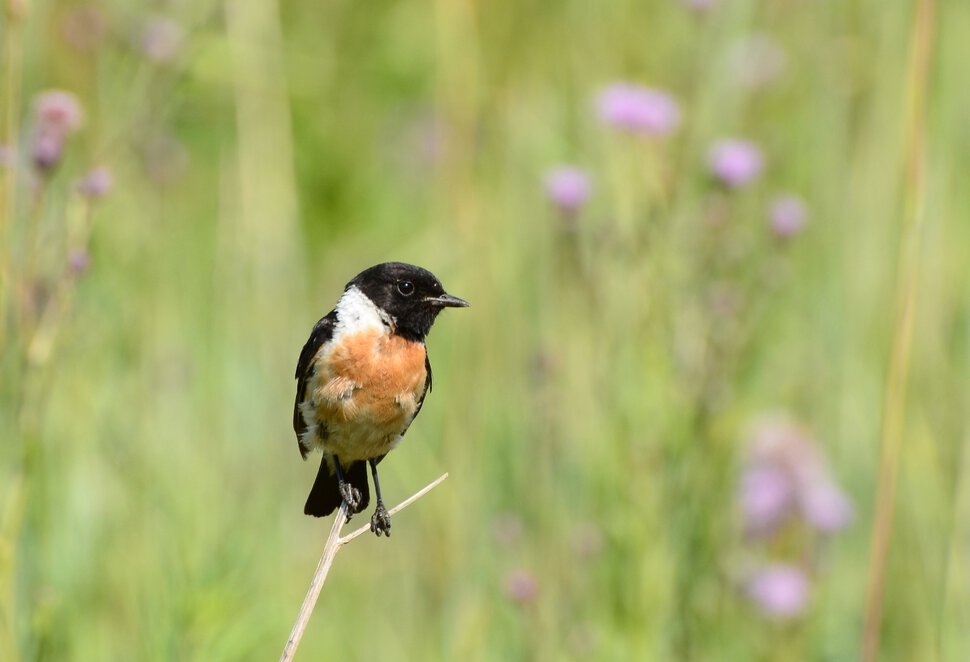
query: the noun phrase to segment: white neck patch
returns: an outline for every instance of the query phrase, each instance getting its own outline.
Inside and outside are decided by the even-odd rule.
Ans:
[[[384,331],[394,325],[394,320],[386,313],[380,309],[357,287],[353,286],[345,291],[336,305],[337,321],[334,338],[347,333],[352,333],[371,328],[375,328]]]

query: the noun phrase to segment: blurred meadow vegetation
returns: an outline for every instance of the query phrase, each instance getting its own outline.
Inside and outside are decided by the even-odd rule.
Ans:
[[[299,653],[300,659],[413,660],[841,660],[858,658],[875,637],[883,660],[966,660],[970,654],[970,285],[970,3],[792,0],[246,2],[5,0],[0,91],[0,660],[264,660],[281,651],[330,525],[301,513],[318,462],[301,462],[290,425],[295,361],[313,323],[331,308],[347,279],[371,264],[395,258],[428,267],[473,308],[443,315],[428,340],[436,387],[403,444],[382,465],[383,490],[391,506],[446,470],[451,479],[396,518],[391,539],[360,538],[338,557]]]

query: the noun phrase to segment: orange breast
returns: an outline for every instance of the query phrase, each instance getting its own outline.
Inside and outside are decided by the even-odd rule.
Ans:
[[[323,421],[344,422],[362,419],[390,434],[397,434],[413,417],[426,380],[425,345],[372,329],[368,329],[343,338],[327,352],[318,357],[316,369],[319,380],[315,386],[314,391],[318,414]]]

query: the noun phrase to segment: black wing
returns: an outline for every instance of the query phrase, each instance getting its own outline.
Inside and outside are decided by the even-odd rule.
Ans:
[[[295,372],[295,377],[298,381],[293,413],[293,424],[301,454],[305,459],[309,449],[305,449],[300,441],[301,436],[307,427],[299,408],[305,397],[305,391],[307,382],[313,373],[313,359],[320,347],[332,338],[336,317],[336,312],[332,311],[317,322],[301,352]]]
[[[426,354],[425,359],[426,379],[423,391],[418,402],[414,415],[405,428],[401,433],[401,437],[405,434],[407,430],[416,418],[420,412],[427,394],[431,391],[432,383],[432,372],[427,350],[425,348]]]

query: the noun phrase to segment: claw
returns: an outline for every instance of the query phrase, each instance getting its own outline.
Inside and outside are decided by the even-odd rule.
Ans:
[[[390,516],[382,502],[378,502],[377,507],[371,519],[370,530],[378,536],[385,535],[388,537],[391,535],[391,523]]]
[[[339,482],[339,489],[342,499],[346,502],[348,510],[348,520],[350,519],[350,515],[358,512],[361,499],[360,491],[352,486],[349,482]]]

